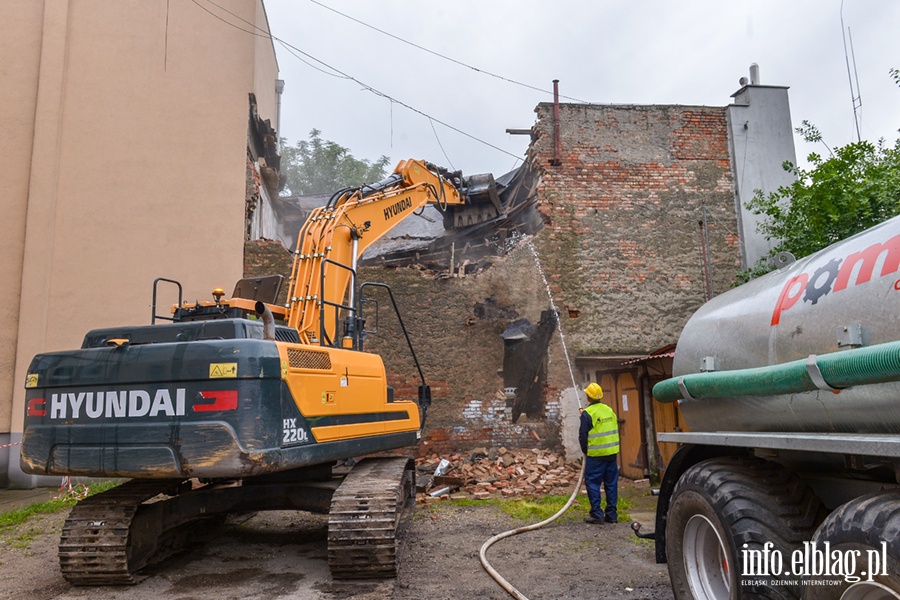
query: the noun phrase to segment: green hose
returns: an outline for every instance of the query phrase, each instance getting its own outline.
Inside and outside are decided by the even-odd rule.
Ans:
[[[756,396],[772,396],[805,392],[828,388],[815,383],[808,367],[808,358],[771,366],[729,371],[698,373],[676,377],[660,382],[653,387],[653,396],[660,402],[673,402],[683,398],[679,384],[679,380],[693,399]],[[838,389],[859,385],[881,383],[900,380],[900,340],[872,346],[811,357],[828,387]]]

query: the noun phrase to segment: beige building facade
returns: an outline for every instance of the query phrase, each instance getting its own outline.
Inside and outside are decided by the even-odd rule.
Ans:
[[[247,234],[248,168],[259,167],[255,154],[248,151],[248,125],[251,112],[277,129],[277,64],[262,0],[173,1],[163,0],[21,0],[5,3],[0,34],[0,152],[5,159],[0,205],[3,215],[0,242],[0,434],[0,486],[29,487],[39,482],[19,469],[18,447],[23,425],[24,382],[29,363],[37,352],[78,348],[86,331],[96,327],[150,323],[151,285],[157,276],[182,281],[186,299],[207,299],[215,286],[229,290],[242,275],[243,241]],[[159,296],[166,305],[175,301],[173,294]],[[257,106],[251,111],[250,94]]]

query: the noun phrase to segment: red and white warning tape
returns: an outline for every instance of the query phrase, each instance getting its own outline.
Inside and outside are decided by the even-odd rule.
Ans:
[[[56,500],[74,498],[76,500],[80,500],[86,497],[89,493],[89,487],[84,484],[73,485],[72,480],[70,476],[63,476],[59,488],[59,494],[54,499]]]
[[[74,487],[70,476],[64,476],[61,481],[59,489],[60,495],[54,499],[59,499],[65,496],[71,496],[77,499],[82,499],[87,496],[89,489],[85,484],[79,484]],[[4,449],[23,444],[22,441],[0,445],[0,449]]]

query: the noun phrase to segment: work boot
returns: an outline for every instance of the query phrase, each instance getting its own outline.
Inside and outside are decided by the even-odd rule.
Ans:
[[[594,524],[598,524],[603,522],[603,520],[601,519],[596,518],[592,516],[589,516],[583,519],[585,523]]]

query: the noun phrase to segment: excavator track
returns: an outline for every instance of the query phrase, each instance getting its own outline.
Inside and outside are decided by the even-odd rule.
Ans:
[[[406,522],[414,507],[415,474],[413,460],[406,458],[369,458],[359,462],[348,475],[332,497],[328,533],[328,561],[333,579],[387,578],[396,576],[398,531]]]
[[[180,482],[166,481],[129,481],[108,491],[80,501],[72,510],[63,527],[59,545],[60,568],[65,579],[75,585],[120,585],[136,583],[142,578],[134,574],[152,559],[162,558],[176,550],[175,530],[161,531],[162,524],[157,511],[150,510],[138,511],[146,501],[177,486]],[[168,547],[170,552],[160,552]]]

